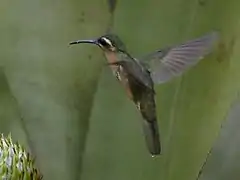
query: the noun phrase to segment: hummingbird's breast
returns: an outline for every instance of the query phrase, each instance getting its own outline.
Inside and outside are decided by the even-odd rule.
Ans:
[[[121,83],[125,89],[129,98],[133,100],[133,94],[131,88],[131,84],[129,84],[128,75],[124,68],[122,66],[116,65],[110,65],[110,69],[111,68],[114,75]],[[121,57],[120,55],[113,52],[105,52],[106,60],[107,58],[108,63],[114,63],[118,61],[121,61]]]

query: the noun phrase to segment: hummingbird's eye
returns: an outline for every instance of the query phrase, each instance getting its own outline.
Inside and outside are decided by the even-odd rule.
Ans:
[[[112,46],[112,44],[110,40],[104,37],[99,39],[99,43],[103,46],[107,48],[111,48]]]

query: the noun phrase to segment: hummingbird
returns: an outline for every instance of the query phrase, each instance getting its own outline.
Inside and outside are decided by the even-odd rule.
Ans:
[[[205,56],[210,52],[214,44],[218,38],[218,32],[212,32],[205,35],[186,42],[173,45],[157,50],[142,57],[136,58],[129,54],[124,44],[117,34],[106,34],[95,39],[87,40],[79,40],[70,42],[70,45],[84,43],[94,44],[101,48],[107,60],[107,65],[109,65],[114,75],[123,86],[128,96],[134,103],[141,114],[142,118],[143,134],[144,132],[147,148],[151,155],[154,156],[161,154],[161,147],[156,110],[155,95],[154,85],[168,82],[173,78],[179,76],[188,69],[196,64]]]

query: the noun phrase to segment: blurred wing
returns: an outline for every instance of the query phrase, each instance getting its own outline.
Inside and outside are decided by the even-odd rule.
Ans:
[[[213,46],[218,38],[218,34],[215,32],[208,34],[199,38],[191,40],[182,44],[163,49],[150,54],[144,57],[141,61],[146,63],[150,65],[150,69],[152,78],[154,82],[154,83],[158,84],[163,83],[170,80],[172,78],[181,75],[184,71],[198,63],[202,58],[210,52]]]

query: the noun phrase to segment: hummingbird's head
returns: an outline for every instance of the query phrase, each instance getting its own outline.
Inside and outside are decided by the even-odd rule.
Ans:
[[[117,35],[113,34],[108,34],[100,37],[95,40],[79,40],[71,42],[70,45],[74,44],[85,43],[89,43],[98,45],[103,51],[110,51],[112,52],[125,51],[125,47],[123,43]]]

